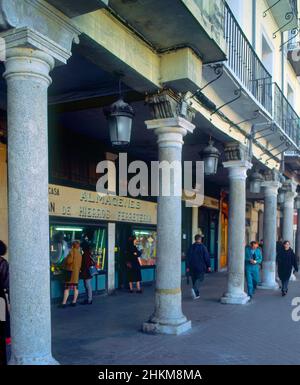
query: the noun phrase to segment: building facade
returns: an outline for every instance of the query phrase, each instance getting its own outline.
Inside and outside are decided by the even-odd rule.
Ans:
[[[298,2],[286,0],[216,0],[212,1],[182,0],[146,1],[90,0],[73,4],[66,0],[26,0],[26,7],[17,0],[3,0],[0,7],[1,68],[0,95],[0,238],[8,242],[11,279],[12,363],[22,364],[55,363],[51,350],[50,298],[59,298],[61,293],[60,266],[73,239],[88,239],[92,244],[99,274],[93,278],[94,290],[111,292],[127,284],[124,278],[124,253],[128,236],[134,233],[143,245],[142,270],[144,281],[156,281],[156,305],[153,313],[143,325],[144,332],[178,334],[192,327],[182,311],[181,278],[184,273],[186,251],[196,233],[202,233],[209,250],[214,271],[228,270],[227,291],[219,295],[223,304],[245,304],[249,299],[244,290],[244,246],[252,240],[264,241],[263,288],[273,289],[277,286],[275,273],[276,241],[281,237],[290,241],[300,257],[299,227],[294,221],[299,176],[299,83]],[[201,206],[187,207],[184,196],[159,196],[155,198],[142,194],[122,196],[121,189],[128,186],[128,180],[115,182],[114,174],[108,174],[108,182],[115,196],[103,197],[96,193],[98,163],[106,159],[115,164],[117,172],[123,165],[117,162],[125,151],[129,161],[179,161],[218,160],[213,170],[205,169],[204,200]],[[106,116],[108,107],[120,98],[129,102],[134,111],[131,136],[126,148],[113,145]],[[170,183],[173,190],[182,183],[182,173],[174,173]],[[31,338],[37,331],[39,338]]]

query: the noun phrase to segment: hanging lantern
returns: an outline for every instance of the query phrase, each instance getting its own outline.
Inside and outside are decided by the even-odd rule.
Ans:
[[[278,190],[278,194],[277,201],[279,204],[283,204],[285,200],[285,190],[281,188]]]
[[[121,98],[114,103],[107,109],[104,112],[108,120],[110,137],[111,142],[113,146],[124,146],[129,144],[130,142],[131,135],[132,121],[134,114],[133,108]]]
[[[218,161],[220,154],[219,150],[213,145],[215,143],[211,140],[209,140],[208,146],[203,149],[202,154],[203,159],[204,163],[204,171],[205,175],[214,175],[217,173]]]
[[[264,180],[262,175],[257,171],[259,170],[255,170],[251,175],[249,178],[249,189],[251,193],[255,193],[256,194],[260,193],[261,188],[261,184],[263,181]]]
[[[300,208],[300,193],[298,193],[295,199],[295,209],[299,210]]]

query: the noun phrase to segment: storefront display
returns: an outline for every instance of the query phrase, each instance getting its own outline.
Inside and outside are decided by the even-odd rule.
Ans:
[[[139,247],[143,250],[140,261],[144,271],[143,276],[143,281],[153,281],[154,277],[156,254],[156,235],[155,228],[157,217],[157,203],[118,196],[105,196],[94,191],[90,191],[69,187],[50,184],[49,190],[50,242],[51,282],[51,296],[56,299],[61,297],[63,289],[63,263],[72,245],[72,241],[77,240],[81,242],[88,241],[92,248],[92,255],[99,273],[92,280],[93,291],[105,291],[109,286],[112,274],[108,272],[109,266],[117,266],[113,285],[120,286],[125,279],[125,263],[128,238],[133,232],[132,225],[136,230],[136,235],[139,239]],[[118,223],[115,237],[116,241],[115,248],[116,254],[108,256],[108,242],[115,242],[111,236],[108,240],[108,230],[109,223]],[[83,281],[79,280],[79,292],[84,293]],[[110,257],[110,265],[106,262]],[[116,264],[113,258],[117,258]]]
[[[156,263],[156,253],[157,235],[156,231],[150,230],[143,230],[135,229],[134,228],[133,233],[137,239],[138,243],[137,247],[142,253],[140,258],[140,262],[141,266],[154,266]]]
[[[87,241],[90,245],[92,250],[92,257],[95,261],[96,267],[99,272],[105,270],[106,262],[106,228],[91,226],[68,226],[53,224],[50,225],[50,252],[51,272],[55,275],[61,274],[64,261],[68,254],[74,240],[78,240],[82,243]]]

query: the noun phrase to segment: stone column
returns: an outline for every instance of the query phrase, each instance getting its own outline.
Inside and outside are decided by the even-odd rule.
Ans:
[[[194,236],[197,235],[198,231],[199,228],[198,223],[199,207],[197,206],[193,206],[192,209],[192,240],[194,240]]]
[[[285,197],[283,205],[283,227],[282,231],[283,241],[288,240],[292,248],[294,247],[294,199],[296,195],[296,189],[297,185],[292,181],[288,181],[284,183],[285,190],[286,189],[285,193]],[[294,281],[297,279],[293,273],[291,276],[291,280]]]
[[[282,185],[277,181],[266,181],[261,184],[264,189],[264,210],[263,233],[263,238],[264,242],[263,249],[263,261],[262,280],[262,284],[258,287],[266,289],[275,289],[279,287],[276,281],[276,247],[277,225],[277,200],[278,188]]]
[[[226,304],[244,304],[248,302],[249,298],[244,290],[245,274],[245,222],[246,200],[246,184],[247,170],[251,168],[252,164],[248,160],[240,145],[236,144],[237,149],[234,148],[234,145],[230,145],[225,149],[225,153],[227,161],[222,165],[229,170],[229,208],[228,231],[228,275],[227,290],[221,299],[221,303]],[[233,159],[240,158],[237,160],[230,160]]]
[[[0,3],[0,29],[5,31],[0,33],[0,37],[5,40],[6,56],[4,77],[7,84],[8,157],[8,212],[9,234],[10,278],[11,319],[12,351],[11,364],[43,365],[56,364],[51,352],[50,278],[48,192],[48,127],[47,116],[48,100],[47,91],[51,81],[49,74],[56,62],[63,65],[71,54],[70,50],[73,42],[79,32],[67,18],[45,2],[28,2],[25,8],[22,2],[15,2],[13,7],[7,5],[11,3],[6,0]],[[25,26],[20,28],[14,28],[19,25]],[[46,30],[47,36],[43,35]]]
[[[7,83],[8,148],[9,196],[9,235],[11,312],[12,352],[11,364],[55,364],[51,354],[51,331],[49,265],[49,227],[48,204],[48,152],[47,129],[47,89],[51,81],[49,74],[54,65],[54,60],[51,56],[44,52],[27,48],[13,48],[8,50],[4,76]]]
[[[7,244],[8,242],[8,212],[7,189],[7,146],[0,142],[0,239]],[[8,257],[7,255],[4,257]]]
[[[152,333],[179,334],[191,328],[191,322],[182,314],[181,273],[181,207],[182,203],[181,196],[176,196],[174,192],[182,189],[182,179],[181,170],[176,170],[167,181],[159,178],[160,193],[158,197],[157,218],[157,254],[156,277],[155,308],[154,314],[150,317],[149,321],[143,324],[143,331]],[[159,155],[159,162],[165,161],[169,163],[178,161],[181,166],[183,138],[188,132],[192,133],[195,126],[185,119],[178,117],[173,118],[157,119],[146,122],[147,128],[153,130],[158,137]],[[170,196],[163,196],[161,192],[162,185],[169,182],[170,178]]]
[[[289,241],[291,245],[292,248],[293,246],[294,232],[294,199],[296,195],[296,184],[291,181],[284,183],[285,190],[286,189],[285,193],[285,197],[283,205],[283,227],[282,231],[283,239]]]
[[[114,223],[108,223],[108,264],[107,268],[108,272],[107,273],[107,290],[109,294],[113,294],[115,291],[115,244],[116,224]]]

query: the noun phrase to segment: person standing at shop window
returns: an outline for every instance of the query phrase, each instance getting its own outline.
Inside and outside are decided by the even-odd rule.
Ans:
[[[78,296],[79,292],[78,291],[78,287],[79,275],[82,262],[82,256],[80,250],[80,242],[75,240],[72,244],[72,247],[69,253],[64,262],[65,278],[65,288],[64,292],[63,301],[60,307],[65,309],[69,295],[71,289],[74,291],[74,296],[72,301],[71,306],[76,306]]]
[[[283,244],[283,248],[278,251],[277,257],[278,271],[278,275],[280,279],[282,284],[281,285],[282,296],[283,296],[287,295],[289,282],[292,272],[293,267],[295,271],[298,272],[298,267],[296,257],[294,252],[290,246],[290,242],[288,241],[284,241]]]
[[[262,254],[258,244],[256,241],[252,241],[245,249],[245,266],[246,276],[248,291],[248,295],[252,300],[253,295],[260,280],[259,273],[259,266],[262,262]]]
[[[4,242],[0,241],[0,367],[7,364],[6,339],[10,337],[9,312],[9,296],[8,298],[9,292],[9,266],[7,260],[2,257],[6,254],[7,248]]]
[[[84,242],[82,245],[82,253],[83,251],[82,258],[81,271],[81,275],[83,279],[87,297],[85,301],[81,303],[84,305],[88,304],[92,304],[93,295],[92,288],[92,281],[91,268],[96,265],[95,264],[94,260],[92,258],[91,246],[88,242]]]
[[[202,242],[202,236],[198,234],[194,237],[195,241],[190,247],[187,253],[186,264],[187,265],[186,270],[190,275],[192,279],[193,286],[191,290],[192,298],[196,299],[200,298],[199,289],[201,282],[203,282],[206,272],[211,272],[210,256],[206,246]]]
[[[136,283],[137,293],[141,294],[142,293],[141,286],[141,279],[142,281],[141,272],[141,266],[139,261],[140,255],[141,257],[141,252],[137,247],[137,242],[138,244],[136,237],[130,237],[129,239],[126,257],[127,276],[129,284],[129,292],[133,294],[133,283]]]

